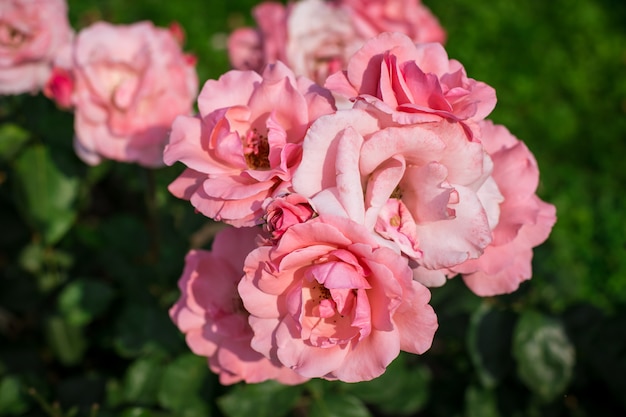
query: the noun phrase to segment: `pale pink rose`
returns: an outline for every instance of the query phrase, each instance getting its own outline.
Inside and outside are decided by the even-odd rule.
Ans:
[[[303,223],[315,216],[316,214],[308,199],[296,193],[290,193],[270,200],[266,206],[264,219],[266,231],[270,233],[272,240],[275,241],[281,237],[287,229],[295,224]]]
[[[83,160],[92,165],[100,163],[103,158],[136,163],[150,167],[163,166],[162,154],[172,122],[179,114],[190,114],[197,91],[197,79],[193,59],[183,53],[176,39],[169,30],[155,27],[151,22],[141,22],[130,25],[114,25],[99,21],[77,34],[72,52],[71,68],[74,78],[75,133],[75,150]]]
[[[0,94],[17,94],[27,92],[35,92],[41,89],[49,77],[53,61],[56,54],[63,45],[71,41],[72,31],[67,18],[67,5],[65,0],[1,0],[0,5]]]
[[[358,36],[348,13],[341,8],[322,0],[303,0],[292,5],[287,23],[287,33],[286,56],[289,64],[295,73],[305,75],[320,84],[324,83],[328,76],[345,68],[349,58],[354,54],[363,43],[363,39]]]
[[[173,124],[169,143],[165,150],[164,159],[169,166],[179,160],[189,168],[169,186],[170,191],[179,198],[188,199],[195,208],[205,216],[237,226],[249,226],[262,223],[263,202],[290,190],[292,173],[300,161],[302,140],[310,124],[319,117],[334,112],[332,97],[329,92],[303,77],[297,77],[281,62],[270,66],[260,75],[252,71],[229,71],[217,80],[208,80],[198,97],[199,117],[180,116]]]
[[[375,109],[391,116],[395,123],[410,124],[434,121],[442,118],[461,122],[471,135],[471,129],[475,123],[485,118],[493,109],[496,103],[495,90],[486,84],[467,77],[465,70],[458,61],[449,59],[445,50],[441,44],[435,43],[414,44],[410,38],[399,33],[384,33],[364,43],[366,44],[352,56],[345,71],[336,73],[329,77],[325,85],[335,94],[356,100],[355,106]]]
[[[428,303],[431,294],[426,288],[412,279],[412,274],[405,258],[385,247],[381,247],[363,226],[344,218],[319,216],[307,222],[294,225],[287,229],[276,246],[262,246],[250,253],[245,262],[245,275],[238,287],[244,306],[250,313],[249,321],[254,333],[251,344],[253,349],[305,377],[317,377],[352,382],[369,380],[381,375],[400,350],[420,354],[429,349],[437,326],[436,315]]]
[[[232,32],[228,38],[227,45],[231,66],[236,69],[241,70],[251,70],[261,73],[265,64],[265,60],[263,54],[263,49],[260,32],[251,28],[241,28]]]
[[[427,270],[441,270],[479,257],[490,242],[493,219],[498,219],[501,198],[490,177],[492,166],[491,160],[479,142],[468,141],[462,125],[444,119],[434,122],[411,125],[385,125],[384,121],[363,110],[351,109],[318,119],[311,127],[304,141],[302,161],[293,178],[293,190],[311,199],[319,215],[330,214],[347,217],[361,224],[410,258],[413,264]]]
[[[368,39],[384,32],[397,32],[405,34],[417,43],[428,42],[435,42],[444,43],[446,39],[446,33],[430,10],[418,0],[335,0],[335,2],[349,11],[355,26],[361,38]]]
[[[535,194],[539,178],[539,171],[535,159],[524,143],[515,138],[504,126],[495,125],[488,120],[481,124],[483,145],[492,157],[494,166],[492,176],[505,199],[500,206],[500,215],[497,225],[493,231],[493,240],[479,259],[469,260],[450,269],[455,272],[462,273],[464,280],[470,289],[480,296],[488,296],[512,292],[516,290],[520,283],[531,278],[532,270],[531,264],[533,247],[537,246],[546,240],[556,220],[554,206],[544,202]]]
[[[250,383],[256,383],[271,379],[287,384],[296,384],[306,381],[303,377],[282,366],[274,364],[250,347],[253,334],[248,322],[248,313],[244,308],[237,291],[237,285],[243,275],[244,258],[256,247],[255,240],[259,228],[227,228],[220,231],[215,237],[212,251],[193,250],[188,253],[185,259],[185,267],[179,282],[181,297],[170,310],[170,317],[185,335],[187,344],[195,354],[208,357],[208,362],[211,370],[219,375],[221,383],[225,385],[243,381]]]

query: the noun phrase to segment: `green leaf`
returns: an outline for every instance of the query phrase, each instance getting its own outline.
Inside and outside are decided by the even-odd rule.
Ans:
[[[78,326],[83,326],[90,322],[96,317],[105,311],[109,305],[113,297],[114,293],[109,285],[99,281],[89,280],[77,280],[67,285],[59,295],[58,300],[58,305],[59,309],[67,319],[70,324]]]
[[[34,229],[41,233],[46,243],[52,245],[62,238],[72,225],[77,214],[74,205],[78,192],[79,182],[78,178],[63,171],[53,159],[49,150],[44,145],[33,145],[22,152],[16,160],[15,165],[17,188],[17,200],[26,218]]]
[[[489,389],[482,388],[474,386],[470,386],[466,391],[465,400],[465,407],[466,411],[465,415],[468,417],[500,417],[500,416],[497,406],[497,401],[493,391]]]
[[[552,400],[565,390],[571,379],[575,362],[575,351],[566,334],[561,322],[535,311],[527,311],[521,316],[515,329],[513,343],[513,354],[517,362],[517,371],[518,375],[528,388],[545,400]]]
[[[430,371],[425,367],[420,365],[409,365],[409,359],[419,359],[419,357],[402,352],[388,367],[385,373],[374,380],[341,386],[342,390],[357,397],[367,403],[375,405],[379,409],[390,415],[407,415],[414,414],[425,406],[429,396]]]
[[[15,124],[7,123],[3,123],[0,127],[0,160],[8,161],[12,159],[19,151],[29,139],[30,135],[28,131]]]
[[[174,351],[179,345],[179,332],[169,318],[166,312],[142,300],[133,300],[126,304],[117,320],[115,328],[114,345],[119,355],[123,357],[136,357],[156,351]]]
[[[206,358],[197,356],[192,354],[186,354],[179,357],[167,366],[164,371],[158,390],[158,401],[161,406],[165,408],[176,412],[180,417],[205,417],[210,414],[208,406],[202,399],[204,397],[202,389],[208,375],[208,368]]]
[[[337,393],[329,392],[320,398],[315,398],[309,410],[308,417],[371,417],[372,415],[362,401],[354,396],[343,393]]]
[[[46,321],[46,334],[49,345],[52,349],[59,361],[65,365],[75,365],[81,361],[87,344],[80,327],[71,324],[61,317],[53,316]]]
[[[156,404],[157,400],[157,395],[163,372],[162,362],[162,358],[155,356],[152,356],[138,359],[131,364],[126,373],[124,384],[124,397],[127,402],[151,405]]]
[[[6,376],[0,380],[0,415],[18,415],[23,413],[28,407],[22,395],[20,382],[16,377],[10,376]]]
[[[513,329],[515,324],[515,315],[508,311],[496,309],[484,302],[472,315],[468,335],[468,345],[470,356],[483,386],[493,388],[504,376],[511,369],[513,362],[511,355],[511,345]]]
[[[262,417],[278,417],[286,415],[295,405],[300,396],[302,390],[302,386],[287,386],[274,381],[269,381],[258,384],[240,385],[235,386],[228,394],[224,395],[218,399],[218,404],[221,410],[229,417],[245,417],[249,416]]]

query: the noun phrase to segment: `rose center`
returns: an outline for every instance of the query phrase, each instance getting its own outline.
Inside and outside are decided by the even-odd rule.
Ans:
[[[0,23],[0,44],[4,46],[11,47],[17,47],[24,43],[27,38],[26,34],[13,27],[9,25],[4,23]]]
[[[270,168],[269,153],[269,145],[267,135],[261,134],[255,127],[252,130],[248,132],[246,136],[242,138],[244,152],[244,156],[247,165],[250,169],[259,170],[265,170]]]
[[[400,185],[396,186],[392,193],[391,192],[390,198],[401,200],[403,196],[403,192],[399,186]]]

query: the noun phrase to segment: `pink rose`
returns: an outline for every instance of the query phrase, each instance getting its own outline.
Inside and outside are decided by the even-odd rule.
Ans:
[[[211,370],[219,375],[221,383],[225,385],[243,381],[250,383],[258,383],[272,378],[286,384],[297,384],[306,380],[285,367],[274,364],[250,347],[253,334],[248,322],[248,315],[237,292],[237,285],[243,275],[243,264],[246,255],[257,246],[254,242],[259,228],[227,228],[216,234],[212,251],[192,250],[186,255],[184,272],[179,281],[181,296],[174,306],[170,309],[170,316],[174,322],[186,336],[186,342],[195,354],[208,357],[208,362]]]
[[[44,94],[55,101],[60,108],[69,109],[73,107],[73,103],[72,99],[74,90],[74,79],[71,72],[61,68],[55,67],[52,72],[43,90]]]
[[[434,121],[442,118],[462,122],[467,130],[476,122],[482,120],[492,111],[496,103],[495,90],[484,83],[468,78],[462,65],[457,61],[448,59],[447,53],[440,43],[428,43],[415,45],[409,37],[398,33],[384,33],[367,42],[350,60],[345,71],[333,74],[325,84],[333,93],[357,100],[355,106],[359,107],[374,108],[385,114],[390,114],[395,123],[410,124]]]
[[[197,90],[197,76],[191,59],[182,52],[177,40],[169,30],[155,27],[149,22],[142,22],[129,25],[115,25],[99,22],[83,30],[77,35],[72,53],[71,68],[74,78],[75,132],[75,148],[79,156],[89,164],[97,164],[104,158],[127,162],[134,162],[151,168],[163,165],[162,154],[172,122],[177,115],[190,113]]]
[[[440,270],[480,256],[491,241],[492,224],[499,214],[499,204],[502,198],[490,177],[492,162],[480,142],[468,141],[461,125],[444,119],[434,122],[411,125],[390,125],[368,112],[358,109],[351,109],[318,119],[311,127],[304,141],[302,161],[293,178],[294,191],[311,199],[320,216],[329,214],[347,217],[363,225],[397,250],[408,256],[417,269]]]
[[[275,198],[269,202],[265,210],[265,228],[270,234],[273,241],[278,240],[284,233],[287,229],[295,224],[303,223],[315,216],[315,212],[308,199],[298,194],[291,193]]]
[[[237,226],[250,226],[261,222],[263,214],[263,202],[290,190],[292,173],[300,161],[302,140],[310,124],[319,117],[334,111],[333,101],[329,92],[303,77],[297,77],[280,62],[266,68],[262,76],[252,71],[230,71],[217,80],[208,80],[198,97],[199,117],[180,116],[173,124],[169,143],[163,155],[168,166],[179,160],[189,168],[168,187],[176,197],[190,200],[193,206],[205,216]]]
[[[67,5],[65,0],[3,0],[0,6],[0,94],[17,94],[25,92],[35,92],[42,88],[49,76],[55,55],[66,43],[71,42],[72,30],[67,19]]]
[[[504,199],[500,206],[500,216],[493,233],[493,240],[478,259],[469,260],[452,268],[453,271],[463,274],[463,279],[473,292],[481,296],[488,296],[512,292],[516,290],[520,283],[531,278],[532,248],[544,242],[547,238],[556,220],[555,207],[540,200],[535,193],[538,184],[539,172],[535,159],[523,142],[519,141],[504,127],[486,121],[481,124],[483,144],[492,157],[494,166],[492,175]]]
[[[269,1],[261,3],[253,8],[252,14],[259,28],[241,28],[234,31],[228,39],[228,52],[232,67],[241,70],[251,70],[262,73],[266,65],[278,61],[288,63],[285,50],[287,41],[287,23],[288,9],[281,3]]]
[[[362,39],[368,39],[384,32],[397,32],[405,34],[416,43],[431,42],[445,43],[446,33],[430,10],[418,0],[334,0],[338,4],[349,10],[356,29]]]
[[[343,218],[320,216],[307,222],[294,225],[287,229],[276,246],[262,246],[250,253],[245,262],[245,275],[238,288],[245,307],[250,313],[249,321],[254,333],[251,344],[253,349],[305,377],[317,377],[353,382],[369,380],[382,374],[388,365],[402,350],[420,354],[429,349],[437,326],[435,313],[428,303],[430,295],[426,288],[414,281],[406,260],[392,250],[380,246],[363,226]]]

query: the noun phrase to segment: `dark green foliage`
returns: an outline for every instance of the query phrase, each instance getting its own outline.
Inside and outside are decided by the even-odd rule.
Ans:
[[[192,354],[167,314],[178,295],[177,283],[192,234],[209,224],[207,237],[196,242],[208,248],[214,228],[187,203],[170,196],[166,186],[180,173],[180,165],[153,171],[108,161],[97,167],[87,167],[73,154],[71,116],[40,95],[0,97],[0,416],[197,417],[203,416],[342,417],[388,416],[469,417],[604,417],[626,415],[626,232],[625,212],[626,156],[626,2],[615,0],[558,0],[538,2],[448,0],[426,1],[448,32],[448,55],[463,62],[469,76],[494,86],[499,102],[491,118],[525,141],[536,156],[541,170],[540,197],[557,206],[558,221],[549,240],[535,251],[533,279],[512,295],[481,299],[470,292],[459,277],[434,290],[432,303],[439,318],[439,329],[432,348],[422,356],[401,354],[380,379],[353,385],[317,380],[293,387],[271,383],[222,387],[204,359]],[[252,23],[249,11],[256,1],[69,0],[70,19],[77,30],[100,18],[119,24],[151,19],[161,27],[178,20],[187,33],[185,49],[197,56],[201,83],[228,70],[224,39],[233,28]]]

